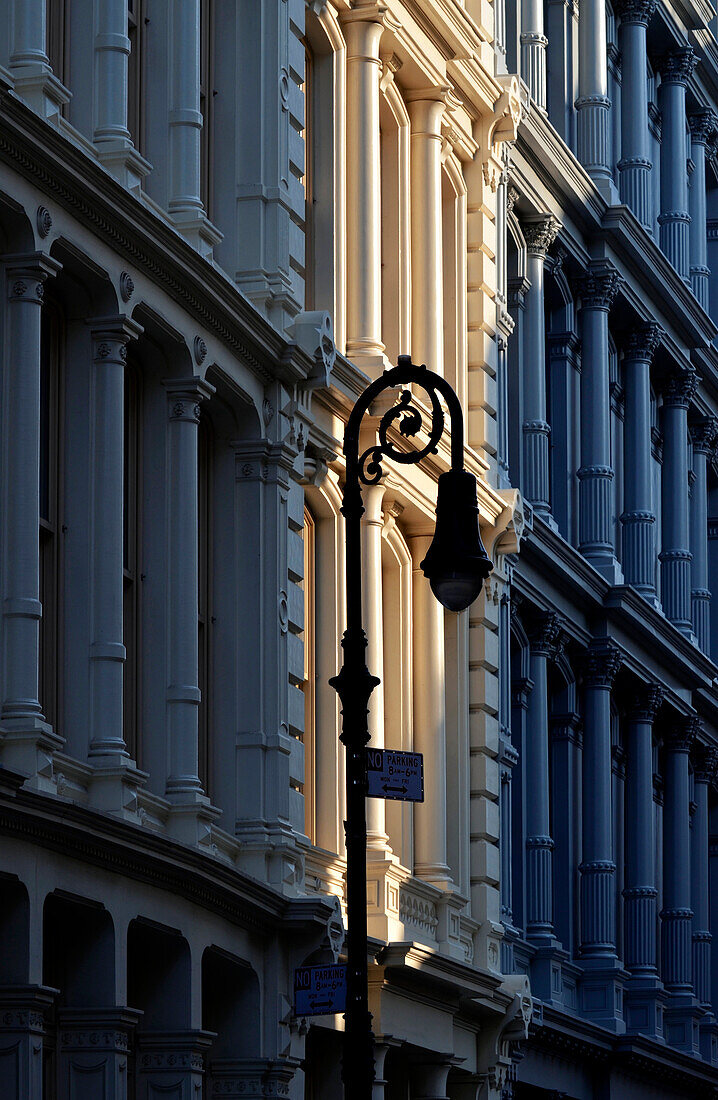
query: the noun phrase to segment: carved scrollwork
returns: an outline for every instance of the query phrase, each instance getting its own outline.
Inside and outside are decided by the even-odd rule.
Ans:
[[[359,475],[362,482],[367,485],[376,485],[384,474],[381,459],[387,457],[400,464],[416,464],[429,454],[436,452],[438,442],[444,430],[444,413],[437,393],[433,390],[428,391],[432,403],[431,420],[428,440],[423,447],[406,452],[398,449],[389,438],[389,431],[395,429],[406,439],[416,437],[423,429],[423,418],[420,409],[412,404],[414,396],[410,390],[404,388],[399,395],[398,402],[383,415],[379,424],[378,433],[379,443],[366,449],[359,458]]]

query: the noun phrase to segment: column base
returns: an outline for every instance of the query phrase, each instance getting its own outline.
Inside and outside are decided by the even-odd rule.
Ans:
[[[549,941],[541,942],[529,937],[529,941],[535,948],[535,953],[531,961],[530,976],[532,995],[551,1005],[564,1007],[562,971],[562,964],[568,960],[568,953],[560,947],[559,943],[552,935]]]
[[[700,1057],[700,1024],[703,1013],[695,998],[690,994],[675,993],[669,995],[664,1016],[665,1041],[671,1046],[688,1054]]]
[[[89,804],[101,811],[117,815],[127,820],[136,821],[138,816],[138,790],[145,786],[149,774],[139,770],[131,758],[117,755],[100,758],[95,758],[93,772],[89,785]]]
[[[57,793],[54,778],[53,755],[63,747],[64,739],[55,733],[50,725],[40,717],[32,718],[4,718],[0,723],[0,759],[4,767],[22,773],[29,778],[24,786],[47,793]]]
[[[619,966],[618,959],[614,956],[605,958],[601,957],[587,959],[582,962],[583,972],[579,982],[580,992],[579,1000],[581,1016],[617,1034],[624,1034],[626,1030],[623,1001],[625,985],[629,977],[628,973]]]
[[[624,581],[622,569],[612,549],[585,547],[578,548],[588,562],[612,585],[621,585]]]
[[[138,1034],[137,1081],[136,1100],[154,1100],[158,1096],[164,1094],[188,1100],[202,1094],[204,1073],[204,1053],[211,1045],[215,1037],[213,1033],[195,1030],[172,1032],[147,1032]]]
[[[225,1097],[229,1100],[262,1100],[269,1096],[289,1096],[289,1086],[300,1063],[296,1059],[212,1059],[209,1064],[207,1074],[209,1079],[208,1096]]]
[[[29,1097],[41,1097],[43,1093],[43,1058],[44,1014],[52,1004],[57,991],[43,986],[13,986],[0,989],[0,1080],[3,1085],[3,1100],[25,1100]]]
[[[167,800],[171,802],[167,825],[168,833],[182,843],[195,847],[207,848],[212,843],[212,826],[221,816],[221,811],[213,807],[206,796],[198,792],[193,797],[185,793],[180,801]]]
[[[95,145],[99,161],[107,171],[112,175],[128,190],[138,192],[142,187],[145,178],[152,169],[152,165],[140,155],[130,140],[118,140],[98,142]]]
[[[639,1034],[665,1043],[664,1026],[664,1014],[667,997],[657,976],[631,977],[626,985],[624,995],[624,1015],[627,1033]]]
[[[34,65],[30,64],[19,67],[11,66],[11,71],[15,93],[27,103],[30,108],[47,121],[53,122],[58,128],[62,107],[71,100],[71,93],[52,72],[51,70],[43,65]]]
[[[170,213],[173,224],[189,243],[206,259],[212,260],[214,248],[220,243],[223,237],[219,230],[211,223],[203,210],[184,210]]]
[[[126,1085],[129,1037],[143,1014],[139,1011],[118,1007],[102,1008],[65,1009],[58,1012],[59,1028],[58,1051],[62,1079],[66,1082],[71,1096],[78,1098],[100,1096],[105,1100],[123,1100],[126,1095]]]
[[[707,1014],[700,1023],[699,1028],[699,1044],[701,1056],[705,1062],[713,1066],[718,1065],[718,1021],[710,1009]]]

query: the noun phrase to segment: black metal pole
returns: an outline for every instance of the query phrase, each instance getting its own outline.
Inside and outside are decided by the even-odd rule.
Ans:
[[[344,445],[346,472],[342,509],[346,526],[346,579],[347,627],[342,641],[343,663],[340,673],[329,681],[340,696],[342,707],[342,741],[346,748],[346,810],[345,835],[347,866],[347,991],[344,1051],[342,1067],[345,1100],[371,1100],[374,1077],[372,1018],[368,1008],[367,973],[366,796],[366,746],[369,742],[368,707],[371,694],[380,681],[369,672],[366,663],[367,640],[362,624],[361,517],[364,512],[360,483],[377,483],[382,475],[380,458],[385,454],[400,463],[414,464],[435,449],[443,431],[444,415],[436,394],[442,394],[450,410],[452,432],[451,469],[463,470],[463,415],[458,398],[449,383],[424,367],[412,365],[410,356],[400,356],[398,366],[389,370],[368,386],[356,403],[346,425]],[[378,445],[359,456],[359,431],[362,418],[375,398],[387,388],[415,383],[424,388],[432,400],[432,417],[427,444],[410,452],[398,451],[388,440],[388,428],[394,424],[405,437],[417,434],[421,427],[421,414],[411,407],[411,392],[405,390],[400,403],[382,417]]]

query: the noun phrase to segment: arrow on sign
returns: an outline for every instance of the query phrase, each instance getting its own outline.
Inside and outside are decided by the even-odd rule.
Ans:
[[[390,791],[405,794],[407,793],[408,789],[405,785],[400,786],[395,786],[389,785],[385,783],[381,786],[385,793]]]

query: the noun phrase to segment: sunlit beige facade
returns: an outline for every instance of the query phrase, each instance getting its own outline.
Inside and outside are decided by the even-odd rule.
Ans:
[[[425,802],[368,801],[369,986],[376,1041],[375,1100],[499,1100],[532,1012],[528,980],[502,974],[499,854],[499,618],[505,583],[504,557],[517,553],[524,522],[521,500],[499,467],[500,367],[507,331],[499,242],[505,235],[506,147],[517,135],[523,93],[494,46],[494,8],[483,0],[356,1],[312,0],[12,0],[0,14],[0,240],[3,271],[0,581],[3,615],[0,732],[0,1092],[13,1100],[240,1096],[324,1100],[339,1098],[342,1016],[296,1017],[293,1008],[294,968],[342,959],[345,921],[344,772],[337,696],[327,681],[338,671],[344,611],[343,433],[348,414],[367,383],[404,353],[450,380],[461,400],[466,424],[465,465],[478,479],[481,532],[495,568],[479,599],[460,616],[443,612],[419,568],[432,536],[437,477],[449,468],[450,428],[420,466],[386,464],[386,476],[363,494],[364,617],[370,670],[382,679],[370,702],[371,743],[424,754]],[[384,404],[365,419],[362,442],[373,445]]]

